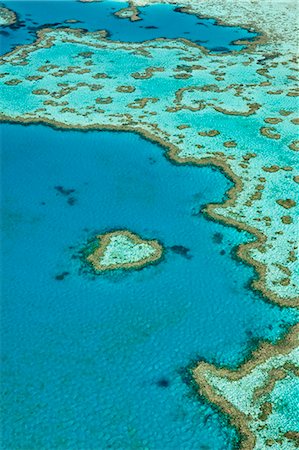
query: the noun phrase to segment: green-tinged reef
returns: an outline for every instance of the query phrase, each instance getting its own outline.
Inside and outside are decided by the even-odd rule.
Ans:
[[[123,8],[119,10],[114,13],[115,16],[121,19],[128,19],[133,22],[141,20],[140,16],[139,18],[139,13],[138,8],[133,4],[131,4],[127,7]]]
[[[231,417],[232,422],[241,434],[241,450],[254,449],[258,450],[262,449],[287,450],[298,448],[299,438],[299,409],[298,405],[299,383],[299,350],[298,345],[299,327],[297,324],[286,337],[274,345],[267,343],[262,344],[252,357],[237,370],[230,370],[219,368],[204,362],[199,363],[193,373],[196,381],[200,387],[199,392]]]
[[[3,26],[8,26],[12,25],[17,22],[17,17],[14,11],[11,10],[3,6],[0,6],[0,27]]]
[[[175,163],[200,165],[209,164],[217,166],[233,180],[235,186],[228,192],[226,203],[206,206],[206,213],[214,219],[248,231],[254,235],[256,239],[239,247],[238,256],[255,267],[259,275],[252,285],[274,302],[287,306],[298,306],[299,274],[296,270],[298,247],[298,208],[285,209],[277,200],[284,199],[286,191],[290,201],[295,201],[299,188],[296,178],[299,172],[296,154],[289,146],[297,139],[296,119],[297,105],[296,97],[287,95],[294,92],[296,83],[293,79],[296,63],[294,55],[276,52],[269,57],[269,43],[260,46],[252,45],[247,52],[234,52],[227,54],[212,54],[186,39],[160,39],[139,43],[127,43],[108,40],[104,31],[89,33],[89,31],[67,29],[40,29],[36,43],[19,47],[2,57],[0,64],[2,82],[1,89],[1,120],[22,123],[43,123],[66,129],[98,129],[131,131],[136,132],[166,148],[168,158]],[[280,139],[272,139],[260,131],[268,118],[275,118],[275,125],[271,126],[271,136],[279,135]],[[281,95],[271,95],[269,85],[272,91],[282,91]]]
[[[150,264],[158,262],[162,258],[163,252],[163,246],[156,240],[144,240],[136,234],[126,230],[116,230],[118,231],[108,232],[96,237],[98,244],[92,252],[87,257],[87,261],[93,266],[94,270],[98,272],[120,269],[140,269]]]
[[[185,81],[172,95],[172,105],[160,95],[148,93],[130,103],[130,107],[145,109],[144,120],[151,115],[163,116],[163,120],[157,121],[155,131],[168,121],[172,125],[164,126],[157,141],[168,147],[168,157],[180,163],[215,164],[234,181],[234,186],[228,193],[228,200],[223,205],[208,205],[205,210],[210,217],[249,231],[256,237],[255,241],[240,246],[237,251],[238,256],[256,268],[259,277],[252,285],[268,298],[284,306],[298,306],[299,273],[298,268],[298,202],[299,164],[294,155],[298,150],[298,86],[297,38],[298,34],[297,5],[295,1],[258,1],[246,0],[238,3],[227,1],[183,0],[182,11],[215,18],[219,24],[245,26],[260,33],[259,39],[248,44],[248,48],[241,53],[233,55],[210,55],[202,49],[199,59],[188,49],[169,77]],[[229,417],[240,433],[242,449],[274,449],[291,450],[299,447],[298,397],[299,381],[298,326],[295,326],[284,338],[274,345],[267,343],[261,345],[248,361],[233,371],[200,362],[193,373],[201,394],[221,409]],[[161,73],[156,73],[157,61],[151,61],[147,68],[133,76],[136,80],[156,78],[166,84],[165,66],[160,67]],[[159,2],[144,0],[133,0],[136,7]],[[166,119],[166,111],[175,117]],[[164,2],[176,4],[176,0],[168,0]],[[155,108],[158,103],[160,111]]]

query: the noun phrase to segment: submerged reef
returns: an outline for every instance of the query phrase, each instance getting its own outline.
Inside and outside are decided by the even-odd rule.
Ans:
[[[11,10],[3,6],[0,6],[0,27],[3,26],[9,26],[14,24],[17,20],[16,14]]]
[[[298,344],[299,326],[295,326],[286,338],[274,345],[267,343],[262,345],[249,361],[242,365],[238,370],[232,371],[201,362],[194,371],[194,377],[200,387],[200,393],[204,395],[232,418],[232,422],[239,430],[241,434],[241,449],[282,449],[289,450],[298,448],[299,438],[299,408],[298,404],[299,386],[299,349]]]
[[[99,235],[97,236],[98,246],[92,253],[87,256],[87,261],[92,264],[93,268],[97,271],[103,271],[119,269],[135,269],[140,268],[157,261],[162,258],[163,248],[156,240],[143,240],[137,235],[127,230],[119,230]]]
[[[139,12],[137,8],[132,3],[129,7],[123,8],[119,10],[114,13],[115,16],[121,19],[128,19],[133,22],[141,20],[141,18],[139,16]]]
[[[24,123],[45,123],[67,129],[105,129],[134,131],[168,148],[168,158],[182,164],[213,164],[223,170],[235,183],[225,204],[208,206],[205,211],[215,219],[251,232],[258,239],[239,247],[238,255],[257,269],[259,276],[253,286],[278,303],[291,306],[298,305],[299,274],[295,272],[298,244],[297,209],[293,207],[286,210],[277,200],[288,200],[289,206],[294,202],[299,188],[297,180],[296,153],[290,146],[297,136],[295,116],[297,104],[294,76],[295,60],[278,53],[265,60],[262,50],[216,55],[184,39],[158,39],[142,43],[124,43],[107,40],[104,32],[90,32],[67,29],[41,29],[35,43],[18,47],[1,58],[1,120]],[[270,117],[278,120],[275,129],[280,139],[271,139],[259,131]],[[251,43],[252,51],[257,43]],[[279,95],[272,94],[281,91]]]

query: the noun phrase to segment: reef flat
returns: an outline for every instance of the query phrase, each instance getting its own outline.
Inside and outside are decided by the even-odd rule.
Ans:
[[[266,344],[262,345],[249,361],[243,365],[236,371],[231,371],[213,366],[203,362],[198,365],[194,371],[194,378],[200,386],[201,393],[232,417],[232,421],[242,434],[241,449],[267,449],[265,448],[288,450],[298,448],[299,438],[299,412],[298,403],[299,385],[298,381],[299,371],[299,350],[298,346],[299,326],[295,326],[285,339],[274,345]]]
[[[141,239],[139,236],[127,230],[119,230],[96,236],[99,241],[99,245],[87,258],[96,271],[103,271],[119,269],[132,269],[141,268],[158,260],[162,257],[163,249],[161,245],[155,240],[150,241]]]
[[[206,211],[213,218],[244,229],[255,235],[257,239],[238,248],[238,256],[256,267],[259,275],[253,286],[281,305],[293,306],[298,305],[299,274],[295,270],[297,260],[298,240],[296,197],[298,190],[297,143],[297,95],[295,75],[296,67],[294,53],[274,50],[270,44],[257,46],[258,41],[250,44],[246,52],[233,52],[229,54],[213,54],[185,39],[170,40],[158,39],[142,43],[122,43],[105,39],[105,32],[89,32],[67,29],[42,29],[35,44],[21,46],[1,58],[1,120],[24,123],[46,123],[57,127],[83,129],[107,129],[135,131],[167,148],[169,159],[182,164],[213,164],[226,172],[236,185],[228,194],[229,200],[224,204],[207,206]]]
[[[17,18],[15,13],[11,10],[5,7],[1,6],[0,7],[0,27],[4,26],[8,26],[12,25],[16,22]]]
[[[295,308],[282,308],[263,301],[247,287],[254,270],[231,257],[232,246],[245,240],[247,234],[207,219],[199,212],[203,204],[221,200],[231,184],[220,172],[211,168],[169,163],[158,146],[134,133],[61,131],[41,125],[2,124],[3,156],[3,275],[3,316],[2,325],[4,412],[4,448],[105,448],[194,449],[201,446],[215,450],[233,449],[238,435],[228,421],[206,402],[196,396],[185,381],[190,361],[206,360],[231,369],[241,364],[258,339],[275,341],[299,319]],[[166,250],[162,261],[140,270],[120,270],[97,275],[83,258],[92,251],[92,244],[97,234],[119,229],[135,231],[142,239],[158,239]],[[31,264],[14,264],[23,254]]]

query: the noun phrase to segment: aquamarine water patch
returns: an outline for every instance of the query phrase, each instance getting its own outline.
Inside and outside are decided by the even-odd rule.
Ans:
[[[222,174],[209,168],[173,165],[163,157],[163,149],[131,133],[63,132],[40,126],[2,125],[3,155],[3,306],[2,331],[4,410],[3,441],[6,448],[53,448],[61,446],[74,448],[130,448],[135,446],[191,449],[203,445],[219,450],[234,448],[237,436],[214,410],[195,396],[181,379],[181,369],[203,357],[209,361],[232,367],[242,362],[259,339],[277,340],[298,318],[294,310],[282,309],[262,301],[246,287],[254,271],[231,258],[232,247],[248,238],[245,234],[205,219],[199,212],[204,203],[221,200],[231,184]],[[166,247],[165,259],[157,265],[127,274],[95,277],[82,273],[82,260],[75,257],[90,238],[117,227],[130,229],[147,239],[158,238]],[[29,263],[19,264],[21,254]]]

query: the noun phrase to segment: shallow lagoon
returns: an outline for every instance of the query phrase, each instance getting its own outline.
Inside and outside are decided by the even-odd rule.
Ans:
[[[191,14],[177,12],[175,6],[169,5],[153,5],[140,8],[140,21],[132,22],[127,19],[120,19],[115,16],[115,12],[128,5],[124,3],[108,1],[87,3],[71,0],[67,1],[21,1],[5,2],[5,5],[15,11],[18,15],[19,23],[10,29],[7,27],[0,32],[4,38],[1,43],[2,53],[9,51],[17,45],[34,42],[36,36],[36,32],[39,28],[50,27],[61,27],[82,28],[92,31],[104,29],[109,31],[109,37],[114,40],[133,42],[139,42],[162,37],[175,39],[180,37],[188,39],[213,51],[224,51],[241,50],[244,46],[232,44],[239,39],[253,39],[257,35],[243,28],[217,25],[214,19],[200,18]],[[80,23],[69,23],[64,21],[75,18]]]
[[[4,405],[4,448],[143,448],[158,449],[193,448],[232,449],[236,435],[212,408],[196,397],[191,387],[184,383],[181,371],[199,358],[233,367],[240,363],[261,338],[276,339],[297,319],[295,311],[279,308],[265,302],[246,287],[254,270],[232,259],[232,246],[247,239],[245,234],[205,219],[199,212],[203,204],[222,200],[230,182],[221,174],[213,169],[173,165],[164,156],[161,148],[130,133],[57,131],[43,126],[6,125],[2,126],[3,281],[2,345],[4,358],[3,371]],[[77,254],[95,233],[107,231],[114,228],[128,228],[146,238],[157,238],[168,248],[163,262],[140,271],[94,276],[86,270]],[[189,248],[188,257],[170,250],[175,244]]]

